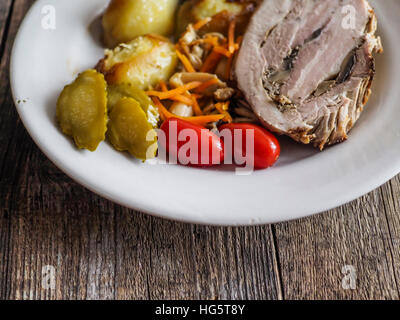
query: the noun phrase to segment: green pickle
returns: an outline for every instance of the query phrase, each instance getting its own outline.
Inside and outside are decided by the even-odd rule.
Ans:
[[[137,100],[128,97],[124,97],[117,102],[113,106],[109,116],[108,130],[107,134],[110,141],[116,150],[121,151],[127,151],[138,159],[145,160],[155,158],[157,151],[157,135],[155,130],[149,121],[143,108]]]
[[[63,132],[67,135],[73,137],[74,141],[78,148],[87,149],[91,151],[95,151],[100,143],[105,140],[105,134],[107,130],[107,85],[103,75],[94,70],[87,70],[79,75],[73,83],[65,87],[60,96],[57,103],[57,118]]]
[[[160,117],[158,110],[153,104],[151,100],[144,91],[133,86],[129,84],[118,84],[114,85],[110,85],[108,88],[108,110],[112,111],[114,107],[121,99],[125,97],[129,97],[134,99],[138,102],[145,113],[147,117],[148,122],[154,127],[152,128],[157,128]]]

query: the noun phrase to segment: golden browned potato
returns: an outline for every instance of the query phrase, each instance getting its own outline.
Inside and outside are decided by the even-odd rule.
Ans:
[[[157,148],[157,135],[153,127],[148,121],[145,113],[136,99],[129,98],[122,98],[114,107],[110,114],[110,119],[108,125],[108,130],[107,134],[110,141],[117,151],[127,151],[137,158],[143,160],[154,158],[156,156]]]
[[[104,38],[107,46],[112,48],[121,43],[128,42],[137,37],[151,33],[158,34],[164,36],[168,36],[172,34],[174,30],[175,13],[178,5],[179,0],[112,0],[103,17]]]
[[[155,86],[162,80],[167,81],[174,71],[177,64],[177,57],[174,45],[168,39],[153,35],[145,35],[137,38],[126,44],[122,44],[113,50],[106,50],[105,57],[97,64],[97,69],[104,74],[108,84],[118,84],[127,83],[139,89],[146,90]]]
[[[129,97],[134,99],[139,102],[140,105],[147,117],[149,123],[155,128],[157,127],[160,117],[157,106],[156,108],[151,100],[144,91],[136,88],[131,85],[127,84],[119,84],[115,85],[108,86],[108,110],[112,111],[114,107],[121,99],[125,97]]]
[[[103,75],[94,70],[89,70],[80,74],[73,83],[65,87],[60,96],[57,103],[57,118],[63,132],[67,135],[73,137],[78,148],[87,149],[91,151],[95,151],[100,143],[105,138],[107,119],[107,93],[106,82]]]
[[[207,32],[218,32],[226,34],[228,29],[229,24],[232,19],[236,19],[238,25],[237,30],[239,33],[243,33],[254,10],[258,0],[247,0],[249,1],[241,0],[186,0],[179,9],[177,31],[179,36],[185,31],[188,24],[197,22],[206,18],[213,18],[210,22],[202,28],[202,31]]]

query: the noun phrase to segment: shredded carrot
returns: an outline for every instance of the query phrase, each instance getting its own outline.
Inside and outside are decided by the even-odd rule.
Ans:
[[[182,63],[185,68],[187,72],[191,72],[192,73],[196,72],[196,71],[187,57],[178,50],[176,50],[178,57]]]
[[[210,54],[206,59],[200,71],[205,73],[214,71],[214,70],[223,56],[223,55],[213,50]]]
[[[159,111],[163,118],[167,119],[170,118],[177,118],[199,125],[204,126],[209,123],[216,122],[224,118],[226,116],[222,114],[210,115],[203,116],[189,117],[184,117],[178,116],[170,112],[161,102],[157,97],[153,97],[152,99],[155,105],[158,107]]]
[[[193,96],[197,99],[200,99],[204,96],[200,94],[192,93],[194,94],[190,94]]]
[[[233,120],[231,116],[228,111],[230,103],[229,101],[227,102],[221,103],[217,103],[215,104],[215,108],[222,114],[224,114],[224,118],[222,120],[226,121],[227,122],[231,123]]]
[[[214,46],[214,51],[219,53],[227,57],[228,58],[230,58],[232,55],[232,53],[222,46],[216,46],[215,48]]]
[[[170,99],[174,101],[181,102],[187,105],[192,105],[193,102],[190,96],[188,97],[184,95],[178,94],[174,96],[170,98]],[[163,93],[164,92],[168,92],[168,88],[166,84],[162,79],[160,82],[160,87]]]
[[[189,106],[193,105],[193,103],[192,99],[183,95],[176,95],[170,98],[171,100],[183,103]]]
[[[217,78],[213,78],[209,80],[203,83],[203,84],[196,88],[196,93],[200,93],[205,91],[205,90],[211,86],[219,83],[219,80]]]
[[[180,95],[186,92],[194,89],[197,88],[202,85],[202,82],[194,81],[195,82],[190,82],[175,89],[164,92],[156,91],[147,91],[146,94],[150,96],[155,96],[163,100],[169,99],[177,95]]]
[[[193,95],[191,95],[192,104],[193,108],[193,110],[196,116],[203,115],[203,113],[201,109],[195,96]]]
[[[172,116],[173,114],[168,111],[168,110],[161,102],[157,97],[152,97],[152,100],[156,106],[157,107],[158,107],[160,115],[165,119],[166,119]]]
[[[164,121],[167,119],[166,115],[168,111],[163,105],[158,98],[154,97],[151,98],[153,102],[158,109],[160,116],[161,120]]]
[[[167,92],[168,90],[167,86],[165,82],[166,81],[161,80],[160,83],[161,90],[164,92]]]
[[[205,126],[210,123],[217,122],[223,119],[224,117],[224,115],[218,114],[214,115],[209,115],[201,116],[186,118],[182,118],[182,119],[201,126]]]
[[[229,109],[230,101],[226,101],[228,102],[220,102],[215,104],[216,109],[221,113],[225,112]]]
[[[229,51],[232,55],[235,51],[235,35],[236,21],[234,20],[232,20],[229,25],[228,38],[229,47]]]
[[[212,20],[209,16],[208,18],[206,18],[197,22],[197,23],[193,25],[193,27],[195,30],[199,30],[200,29],[207,24]]]

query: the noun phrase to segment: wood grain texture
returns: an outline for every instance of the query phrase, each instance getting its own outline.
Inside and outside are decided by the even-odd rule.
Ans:
[[[116,205],[93,194],[77,184],[61,172],[40,152],[26,132],[15,111],[10,93],[8,71],[11,46],[21,19],[33,0],[2,0],[0,6],[1,69],[0,74],[0,299],[374,299],[398,299],[400,280],[400,181],[399,176],[361,199],[326,213],[298,221],[268,226],[240,228],[223,228],[189,225],[157,219]],[[342,268],[346,265],[354,266],[357,278],[355,291],[342,288]],[[42,288],[42,268],[48,265],[55,267],[56,285],[54,290]]]
[[[389,232],[389,224],[394,228],[394,223],[388,221],[385,211],[386,204],[391,202],[390,198],[383,198],[381,188],[356,201],[322,215],[291,223],[285,223],[276,226],[276,232],[284,286],[285,298],[290,299],[304,298],[309,299],[398,299],[399,295],[397,274],[398,272],[398,248],[393,243],[394,239]],[[343,290],[342,285],[343,275],[342,268],[347,265],[354,266],[356,278],[356,290]]]

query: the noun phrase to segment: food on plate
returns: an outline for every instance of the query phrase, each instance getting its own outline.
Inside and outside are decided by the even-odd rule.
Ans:
[[[375,71],[374,53],[383,51],[380,38],[376,36],[377,22],[374,12],[366,0],[199,0],[175,1],[113,0],[103,17],[104,36],[109,46],[117,47],[105,50],[105,57],[98,62],[96,69],[83,72],[74,83],[64,89],[57,105],[57,115],[63,132],[74,137],[78,147],[94,151],[105,136],[116,150],[127,151],[140,160],[154,159],[162,149],[169,153],[169,157],[184,165],[207,167],[232,160],[235,165],[263,169],[273,166],[280,156],[281,146],[271,131],[289,136],[300,143],[311,144],[320,149],[346,140],[369,98]],[[171,35],[176,11],[178,10],[176,40],[163,37]]]
[[[217,32],[224,34],[228,34],[229,22],[236,19],[237,25],[237,31],[240,35],[244,32],[248,22],[259,0],[250,1],[246,0],[188,0],[183,3],[178,12],[177,33],[180,34],[185,31],[189,24],[193,24],[198,26],[202,33]]]
[[[358,119],[371,93],[370,89],[375,70],[373,53],[383,51],[379,37],[375,36],[377,21],[373,10],[366,0],[335,0],[323,1],[301,0],[264,0],[253,16],[243,40],[234,71],[238,86],[245,98],[264,125],[272,131],[290,136],[295,140],[307,144],[311,143],[322,150],[326,146],[347,140],[349,132]]]
[[[168,36],[172,34],[174,30],[175,15],[179,0],[112,0],[109,5],[103,16],[102,22],[104,31],[104,39],[106,44],[109,48],[113,48],[119,44],[128,42],[139,36],[151,33],[158,34],[164,36]]]
[[[229,149],[232,154],[231,158],[237,161],[243,160],[243,162],[237,165],[245,165],[244,161],[250,161],[255,169],[265,169],[274,165],[277,161],[280,155],[280,145],[275,136],[265,129],[257,125],[241,123],[232,123],[230,124],[225,124],[219,127],[219,130],[225,143],[225,150]],[[229,147],[224,138],[227,134],[223,132],[228,130],[230,143]],[[239,143],[234,139],[235,135],[238,135],[239,139]],[[254,138],[248,140],[247,135]],[[248,143],[250,140],[250,146]]]
[[[159,36],[153,35],[147,35],[138,37],[128,43],[119,45],[113,50],[106,50],[104,58],[97,64],[97,70],[104,74],[108,84],[116,84],[127,83],[139,89],[146,90],[156,85],[162,80],[166,81],[173,73],[176,67],[177,61],[177,57],[174,45],[169,40]]]
[[[129,97],[134,99],[138,102],[145,113],[147,117],[148,122],[155,128],[157,127],[159,122],[160,116],[157,107],[155,107],[151,100],[146,94],[143,90],[137,88],[129,84],[119,84],[108,86],[108,109],[110,113],[116,104],[124,97]]]
[[[139,102],[132,98],[121,98],[113,108],[109,115],[108,131],[107,135],[112,145],[119,151],[127,151],[137,158],[143,160],[151,159],[156,156],[157,148],[157,135],[152,125],[148,121],[147,117]]]
[[[100,143],[105,139],[107,116],[107,94],[106,83],[103,75],[93,70],[87,70],[79,75],[73,83],[65,87],[60,96],[57,103],[57,118],[63,132],[67,135],[73,137],[78,148],[87,149],[91,151],[95,151]]]
[[[207,167],[222,164],[224,157],[224,150],[222,141],[218,136],[209,130],[202,126],[197,125],[182,119],[174,118],[170,118],[162,124],[161,129],[165,135],[165,139],[161,139],[160,142],[161,146],[169,153],[170,161],[179,161],[180,164],[194,166]]]

